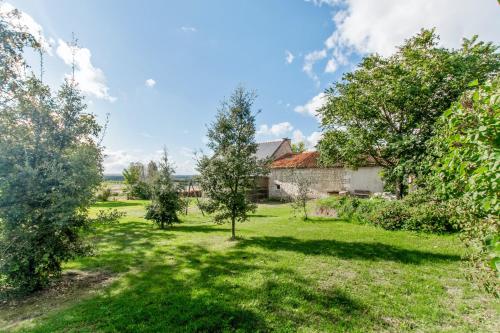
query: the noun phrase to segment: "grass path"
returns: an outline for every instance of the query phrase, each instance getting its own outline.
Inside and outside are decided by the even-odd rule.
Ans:
[[[144,219],[144,201],[99,203],[94,209],[116,207],[128,214],[120,223],[100,228],[93,240],[96,246],[96,255],[69,262],[64,269],[82,278],[68,282],[69,287],[61,291],[41,295],[21,304],[0,307],[0,329],[40,332],[97,332],[104,331],[127,332],[208,332],[231,331],[330,332],[405,331],[428,332],[485,332],[498,330],[498,302],[472,287],[464,277],[464,270],[460,258],[462,248],[456,236],[421,235],[408,232],[389,232],[370,226],[320,219],[305,222],[291,219],[288,205],[261,205],[250,221],[237,225],[238,241],[229,241],[230,232],[229,225],[214,225],[196,211],[184,218],[184,223],[169,230],[160,230]]]

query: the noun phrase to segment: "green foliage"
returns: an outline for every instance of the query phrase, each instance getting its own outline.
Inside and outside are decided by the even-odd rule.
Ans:
[[[293,153],[301,153],[305,151],[306,150],[305,145],[306,144],[302,141],[297,143],[292,144],[291,148]]]
[[[25,291],[30,291],[43,287],[52,275],[58,275],[61,270],[61,263],[85,252],[88,247],[80,241],[79,232],[89,224],[85,211],[93,199],[95,191],[102,179],[101,156],[101,149],[96,143],[95,139],[100,129],[95,120],[94,116],[84,112],[85,104],[74,84],[67,82],[62,86],[57,97],[52,96],[48,88],[33,77],[25,81],[25,89],[12,106],[3,109],[0,115],[0,205],[0,217],[3,227],[0,243],[2,254],[0,261],[0,269],[7,277],[9,283]]]
[[[96,199],[99,201],[108,201],[112,194],[112,192],[110,188],[109,187],[105,187],[100,189],[96,196]]]
[[[240,87],[234,91],[228,102],[223,102],[219,110],[214,123],[209,127],[207,136],[209,140],[208,146],[213,152],[213,156],[202,156],[198,162],[198,170],[200,174],[200,185],[204,194],[209,198],[204,205],[204,210],[214,214],[214,220],[219,223],[231,220],[232,228],[232,238],[235,239],[235,221],[244,222],[248,217],[248,213],[254,211],[256,207],[249,199],[248,194],[255,186],[256,178],[267,173],[264,163],[260,163],[255,156],[257,145],[255,141],[255,118],[251,109],[256,96]]]
[[[455,216],[449,205],[446,201],[438,200],[424,191],[415,191],[406,196],[403,200],[387,200],[376,198],[364,199],[347,196],[343,197],[331,197],[318,201],[319,207],[334,209],[338,218],[361,223],[369,223],[377,225],[388,230],[408,230],[435,233],[454,232],[459,228],[455,223]]]
[[[148,205],[145,218],[149,220],[153,220],[162,230],[166,227],[180,222],[177,213],[183,210],[187,202],[183,201],[172,179],[173,172],[174,172],[173,168],[168,160],[167,153],[165,149],[154,180],[152,183],[152,201],[150,205]]]
[[[97,216],[93,220],[94,223],[101,224],[111,224],[119,222],[119,220],[127,215],[126,212],[120,211],[117,209],[112,209],[102,210],[102,209],[97,212]]]
[[[327,92],[328,99],[325,107],[319,110],[325,134],[319,145],[322,163],[329,165],[341,161],[354,168],[364,165],[367,158],[373,159],[376,163],[384,168],[383,176],[387,184],[400,198],[406,193],[408,176],[421,174],[421,162],[427,154],[427,142],[432,136],[435,122],[464,91],[468,89],[467,84],[474,79],[482,83],[500,70],[500,55],[497,51],[497,47],[489,43],[477,42],[476,36],[470,40],[464,40],[463,47],[455,51],[438,47],[438,37],[433,30],[422,30],[419,34],[405,42],[394,55],[387,58],[375,54],[365,57],[354,72],[344,74],[342,81],[335,83]]]
[[[375,211],[385,205],[387,201],[382,199],[372,198],[368,199],[364,199],[348,196],[343,196],[339,197],[331,197],[319,200],[317,204],[321,207],[335,210],[336,214],[338,218],[359,223],[372,223],[373,219],[373,215]]]
[[[158,175],[158,166],[155,161],[150,161],[146,167],[140,162],[135,162],[131,163],[127,169],[124,169],[123,173],[124,181],[126,185],[127,199],[133,199],[148,200],[152,198],[153,184],[155,182]]]
[[[130,164],[129,168],[124,170],[123,174],[126,186],[127,198],[130,199],[136,199],[147,200],[151,199],[152,193],[151,185],[155,177],[157,172],[152,165],[148,165],[148,171],[151,171],[151,175],[149,178],[149,173],[147,173],[143,164],[139,162],[134,162]]]
[[[475,266],[479,267],[478,277],[488,288],[500,294],[498,283],[499,268],[496,263],[500,260],[497,250],[493,250],[500,234],[500,221],[499,217],[500,205],[498,198],[500,178],[500,77],[498,76],[480,86],[476,80],[471,85],[473,90],[466,93],[445,112],[436,127],[436,135],[429,146],[432,153],[431,165],[432,174],[427,180],[427,185],[434,190],[444,199],[454,203],[457,219],[469,247],[469,256]]]
[[[97,141],[101,129],[93,115],[86,112],[86,105],[74,81],[65,81],[55,96],[44,83],[24,70],[23,47],[34,46],[36,51],[41,51],[33,37],[8,25],[8,16],[19,13],[0,15],[0,213],[0,273],[10,285],[24,292],[29,292],[45,286],[51,277],[61,274],[61,263],[87,252],[88,247],[79,236],[92,222],[87,218],[87,210],[102,179],[102,150]]]

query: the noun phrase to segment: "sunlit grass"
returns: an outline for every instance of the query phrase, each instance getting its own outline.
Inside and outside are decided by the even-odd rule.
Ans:
[[[79,259],[67,264],[65,269],[89,272],[104,272],[111,277],[110,284],[96,287],[98,292],[68,301],[66,306],[45,309],[41,315],[28,322],[19,321],[18,329],[39,332],[75,331],[88,332],[105,331],[128,332],[146,331],[151,332],[285,331],[292,332],[440,331],[459,332],[494,330],[497,304],[486,295],[472,287],[466,279],[460,257],[463,250],[456,236],[423,235],[414,233],[385,231],[374,227],[318,218],[306,221],[291,218],[290,207],[280,204],[263,204],[248,222],[237,225],[238,241],[230,241],[229,225],[215,225],[194,208],[183,219],[183,223],[167,230],[159,230],[150,222],[143,219],[145,201],[98,203],[93,211],[113,207],[128,213],[121,223],[100,227],[92,238],[96,251],[94,256]],[[18,309],[29,312],[34,306],[30,304]]]

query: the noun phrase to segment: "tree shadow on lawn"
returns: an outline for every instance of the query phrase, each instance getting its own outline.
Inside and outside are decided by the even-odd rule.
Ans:
[[[233,331],[246,332],[295,331],[301,328],[328,331],[358,330],[378,324],[365,306],[336,288],[324,289],[317,288],[316,281],[306,279],[292,270],[276,268],[266,264],[267,255],[252,253],[237,248],[223,253],[210,251],[198,245],[184,245],[172,250],[163,250],[161,256],[167,254],[176,259],[175,264],[158,263],[158,254],[144,258],[151,263],[149,268],[136,274],[127,274],[120,283],[108,289],[104,294],[76,305],[67,311],[53,315],[34,331],[78,330],[84,327],[99,331],[201,332],[212,332]],[[259,284],[247,276],[257,273],[265,279]]]
[[[457,255],[452,255],[405,249],[390,245],[375,242],[371,243],[361,242],[347,242],[335,240],[301,240],[291,237],[277,237],[265,236],[263,237],[254,237],[240,241],[236,247],[243,248],[256,246],[270,250],[281,250],[297,252],[309,255],[324,255],[335,256],[344,259],[358,259],[372,261],[390,261],[399,262],[407,264],[420,264],[424,262],[435,261],[460,261],[461,257]]]

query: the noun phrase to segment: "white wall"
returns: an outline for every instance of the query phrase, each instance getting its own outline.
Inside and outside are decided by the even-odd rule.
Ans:
[[[356,190],[369,191],[374,193],[383,191],[383,183],[380,175],[381,167],[364,167],[357,170],[353,170],[341,168],[317,168],[297,169],[293,172],[298,172],[301,176],[313,179],[313,184],[311,187],[311,198],[318,198],[328,196],[328,192],[335,192],[346,191],[353,192]],[[287,197],[296,193],[296,188],[290,181],[290,173],[292,169],[271,169],[269,176],[269,196],[274,198],[278,197]]]

